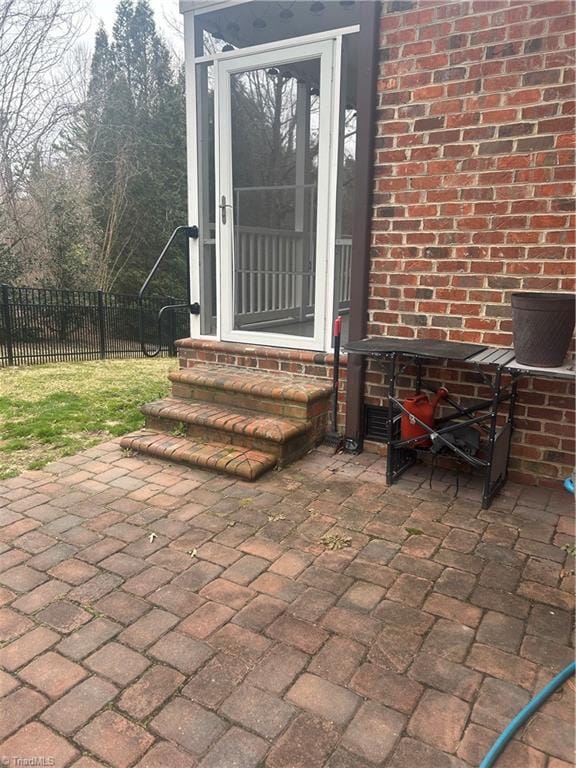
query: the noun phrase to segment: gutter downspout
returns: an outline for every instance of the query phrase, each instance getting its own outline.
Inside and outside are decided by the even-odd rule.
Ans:
[[[357,123],[356,193],[352,239],[351,297],[349,321],[349,341],[356,341],[365,338],[367,333],[368,287],[369,283],[374,163],[374,141],[376,130],[377,80],[378,74],[380,18],[380,2],[360,2],[360,26],[358,46]],[[362,356],[348,353],[345,446],[348,452],[357,452],[362,449],[363,433],[363,413],[364,361]]]

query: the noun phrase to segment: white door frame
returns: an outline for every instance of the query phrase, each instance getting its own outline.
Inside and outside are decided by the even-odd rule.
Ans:
[[[323,351],[330,349],[334,272],[338,135],[341,36],[335,34],[332,38],[297,46],[280,44],[271,51],[227,57],[215,62],[215,77],[216,183],[216,205],[224,194],[228,202],[233,201],[231,126],[231,97],[230,80],[232,74],[250,69],[269,67],[315,58],[320,58],[320,93],[326,95],[320,101],[316,246],[314,336],[308,337],[277,333],[241,330],[234,330],[234,281],[233,262],[234,230],[233,209],[229,208],[224,225],[219,214],[216,230],[216,250],[220,263],[219,280],[220,302],[220,338],[226,341],[236,341],[258,345],[288,347]]]

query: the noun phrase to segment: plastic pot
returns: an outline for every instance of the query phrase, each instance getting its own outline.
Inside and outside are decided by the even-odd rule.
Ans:
[[[514,349],[517,363],[539,367],[560,367],[564,362],[575,327],[576,307],[574,294],[566,293],[521,292],[512,294]]]

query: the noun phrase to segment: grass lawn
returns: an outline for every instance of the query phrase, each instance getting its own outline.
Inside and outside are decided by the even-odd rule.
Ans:
[[[160,358],[62,363],[16,368],[0,368],[0,479],[15,475],[26,469],[36,469],[57,458],[75,453],[113,436],[118,436],[140,427],[144,422],[139,410],[139,405],[166,395],[169,385],[167,374],[169,370],[178,367],[175,359]]]

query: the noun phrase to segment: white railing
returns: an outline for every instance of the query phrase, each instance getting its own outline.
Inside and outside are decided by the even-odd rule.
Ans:
[[[235,235],[235,264],[236,314],[243,321],[265,321],[292,318],[302,321],[313,314],[315,298],[315,261],[314,244],[310,242],[310,236],[306,233],[261,228],[237,227]],[[335,295],[340,311],[350,308],[350,276],[352,243],[351,238],[338,238],[336,242],[335,263]]]
[[[237,225],[234,229],[234,262],[235,314],[240,323],[276,321],[287,319],[305,320],[313,315],[315,299],[315,244],[310,232],[305,232]],[[349,308],[352,241],[350,237],[341,237],[336,240],[334,265],[335,295],[339,310],[344,311]],[[207,244],[214,242],[211,238],[203,241]]]
[[[351,268],[352,248],[352,241],[351,237],[342,237],[336,239],[335,262],[335,294],[339,310],[349,309],[350,301]]]
[[[310,249],[309,237],[306,233],[253,227],[235,227],[235,266],[236,314],[246,320],[258,316],[258,320],[267,320],[306,314],[311,305],[309,298],[303,302],[303,297],[310,297],[310,285],[313,272],[308,254]]]

